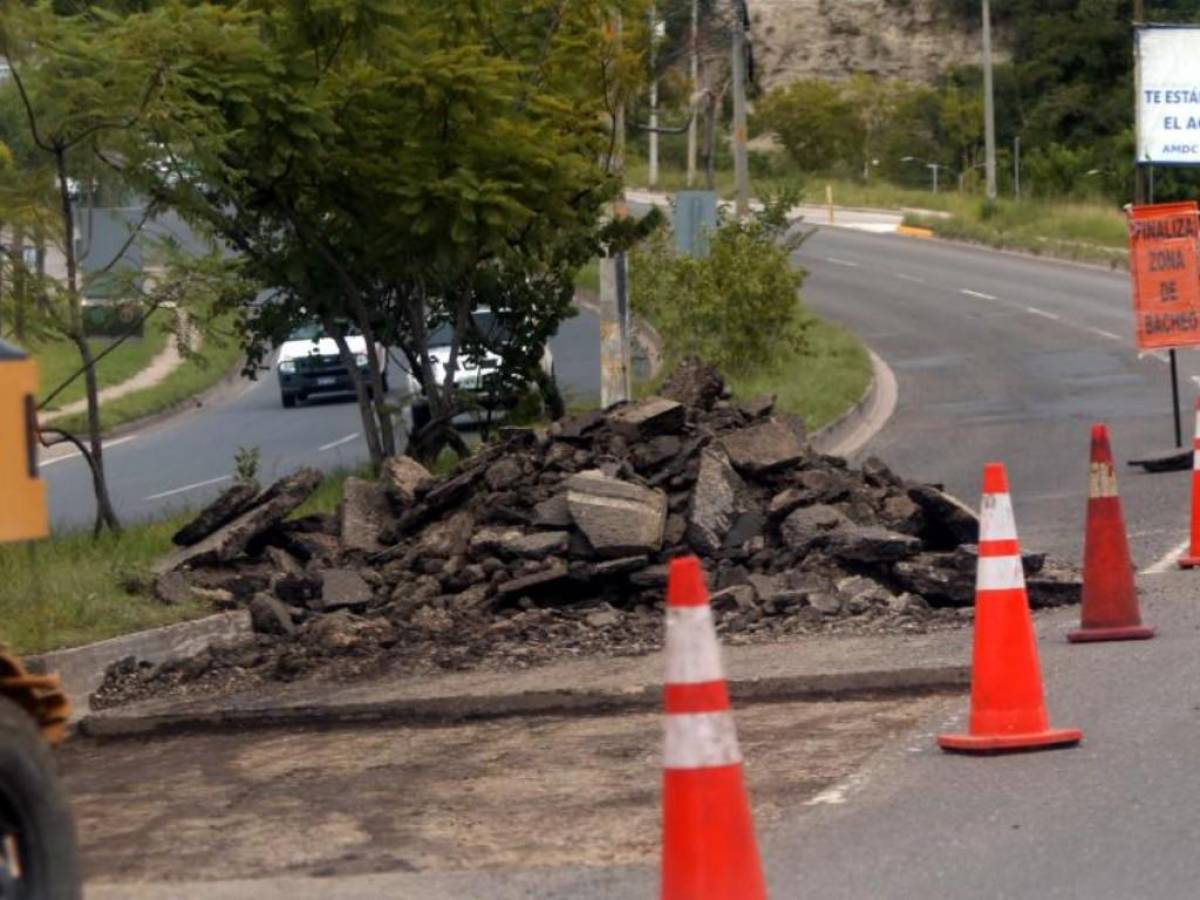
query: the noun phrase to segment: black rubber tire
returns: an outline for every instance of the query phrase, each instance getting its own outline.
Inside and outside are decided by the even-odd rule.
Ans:
[[[413,433],[417,433],[431,421],[432,416],[429,404],[423,400],[417,400],[411,405],[412,427]]]
[[[297,398],[295,394],[287,393],[281,393],[282,407],[289,409],[296,407]]]
[[[0,835],[13,835],[16,839],[22,870],[14,900],[79,900],[82,894],[76,834],[69,804],[58,780],[50,751],[29,714],[10,700],[0,697]]]

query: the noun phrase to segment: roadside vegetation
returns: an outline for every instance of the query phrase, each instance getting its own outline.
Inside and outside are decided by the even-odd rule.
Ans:
[[[745,399],[764,394],[775,394],[778,408],[801,416],[812,430],[830,422],[860,398],[871,381],[870,359],[861,342],[850,332],[807,311],[798,295],[805,275],[788,258],[803,237],[789,231],[786,214],[796,195],[785,192],[767,198],[764,211],[741,222],[725,219],[709,237],[709,256],[695,259],[677,254],[664,229],[639,246],[632,253],[630,274],[633,309],[655,326],[665,343],[664,372],[686,355],[695,354],[718,366],[726,376],[736,399]]]
[[[127,339],[100,360],[96,365],[97,379],[101,390],[118,384],[132,377],[147,366],[166,346],[171,334],[166,318],[169,313],[159,313],[150,317],[145,324],[144,337]],[[41,398],[46,398],[70,377],[75,376],[80,367],[79,354],[74,346],[60,337],[28,341],[23,348],[38,361]],[[84,383],[82,378],[75,378],[45,407],[45,411],[52,412],[84,398]],[[91,339],[93,353],[99,355],[109,345],[105,339]]]
[[[102,432],[107,432],[121,425],[173,409],[186,406],[198,395],[210,389],[232,372],[243,356],[241,346],[226,322],[208,329],[202,345],[194,354],[190,354],[160,383],[101,404],[100,411]],[[54,420],[54,427],[76,432],[86,426],[83,413]]]

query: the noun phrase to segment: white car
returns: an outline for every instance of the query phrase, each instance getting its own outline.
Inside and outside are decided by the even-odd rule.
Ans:
[[[454,383],[459,390],[474,397],[482,407],[495,406],[495,399],[491,394],[488,376],[499,370],[501,358],[488,350],[481,359],[466,359],[460,349],[454,376]],[[435,329],[430,338],[430,361],[436,383],[444,384],[451,350],[453,331],[450,326],[444,325]],[[411,372],[406,372],[408,394],[415,398],[412,406],[413,428],[421,428],[429,419],[428,403],[423,399],[420,383]],[[476,326],[487,335],[500,327],[490,309],[482,308],[472,313]],[[548,344],[543,348],[539,366],[552,380],[555,375],[553,356]],[[504,413],[504,399],[500,398],[500,406],[492,409],[492,413]]]
[[[280,346],[276,364],[283,406],[288,409],[316,394],[331,393],[353,393],[354,386],[349,372],[342,362],[335,340],[327,335],[320,323],[310,322],[294,330]],[[346,342],[350,351],[355,354],[355,362],[364,376],[369,370],[366,340],[353,326],[347,326]],[[382,374],[383,390],[388,391],[388,355],[383,347],[376,345],[375,351]]]

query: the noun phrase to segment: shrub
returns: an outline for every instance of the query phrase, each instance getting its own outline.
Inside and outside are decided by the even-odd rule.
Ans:
[[[638,286],[632,298],[635,311],[647,317],[665,336],[667,355],[672,359],[695,353],[732,375],[753,373],[769,366],[776,355],[801,349],[808,318],[797,300],[804,273],[791,267],[788,257],[793,243],[776,241],[780,229],[770,214],[740,222],[724,221],[711,236],[709,257],[697,259],[676,254],[669,235],[661,229],[631,254],[631,281]]]

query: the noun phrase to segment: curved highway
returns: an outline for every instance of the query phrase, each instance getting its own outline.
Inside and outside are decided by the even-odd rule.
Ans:
[[[327,471],[357,467],[368,459],[354,398],[316,399],[294,409],[282,409],[274,372],[264,372],[258,381],[243,380],[215,402],[110,441],[104,454],[111,495],[118,514],[128,522],[199,507],[226,486],[234,470],[234,455],[239,447],[260,449],[259,480],[263,482],[307,464]],[[597,316],[584,309],[574,318],[564,323],[551,343],[559,382],[567,401],[585,401],[599,394],[599,333]],[[93,521],[94,505],[90,475],[83,458],[63,447],[41,460],[42,474],[48,485],[54,528],[83,527]]]

